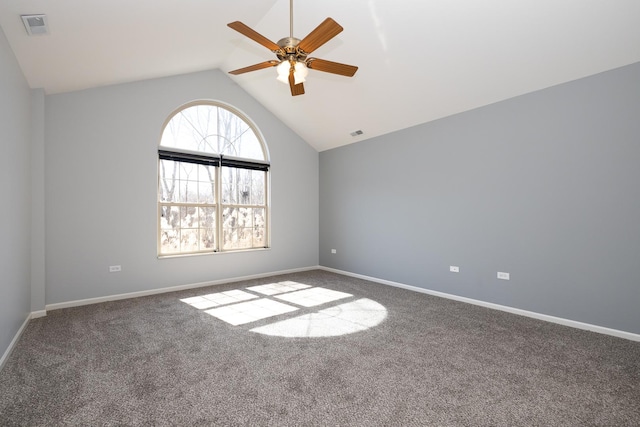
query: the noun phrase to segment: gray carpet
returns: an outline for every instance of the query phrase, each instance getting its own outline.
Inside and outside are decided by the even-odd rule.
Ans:
[[[110,425],[331,426],[640,426],[640,343],[566,327],[321,271],[314,271],[54,311],[30,322],[0,376],[0,426]],[[180,299],[238,289],[259,299],[282,301],[297,311],[234,326]],[[308,307],[250,291],[245,288],[284,280],[347,293],[346,298]],[[330,337],[277,337],[251,331],[293,318],[329,325]],[[386,318],[375,326],[364,329],[375,317],[347,318],[365,330],[341,335],[341,318],[349,315],[348,304],[365,298],[377,302],[386,309]]]

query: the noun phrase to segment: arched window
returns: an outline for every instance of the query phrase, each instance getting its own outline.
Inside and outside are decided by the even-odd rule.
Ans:
[[[199,101],[182,106],[171,114],[165,123],[158,152],[158,256],[165,256],[265,248],[269,246],[269,165],[267,148],[257,128],[241,112],[219,102]]]

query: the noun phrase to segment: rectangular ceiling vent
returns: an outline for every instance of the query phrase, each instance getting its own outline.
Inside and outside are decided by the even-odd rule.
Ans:
[[[21,15],[26,30],[29,35],[42,35],[48,33],[48,25],[46,15],[42,14],[35,14],[33,15]]]

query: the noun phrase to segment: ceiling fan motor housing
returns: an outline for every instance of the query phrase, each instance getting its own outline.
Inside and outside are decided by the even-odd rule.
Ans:
[[[285,37],[287,38],[280,39],[277,44],[282,48],[280,50],[275,52],[277,56],[281,61],[285,60],[292,61],[303,62],[306,60],[307,54],[301,50],[297,47],[301,40],[293,37]]]

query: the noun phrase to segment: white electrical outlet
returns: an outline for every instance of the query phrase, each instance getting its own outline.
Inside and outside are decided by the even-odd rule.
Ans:
[[[510,280],[510,273],[504,272],[497,272],[497,278],[499,279],[506,280]]]
[[[459,266],[450,266],[450,272],[453,272],[458,273],[460,271]]]
[[[337,252],[337,250],[335,249],[331,249],[331,253],[334,254],[338,253]]]
[[[109,272],[111,273],[116,272],[120,272],[121,270],[121,266],[119,265],[115,265],[113,266],[109,266]]]

